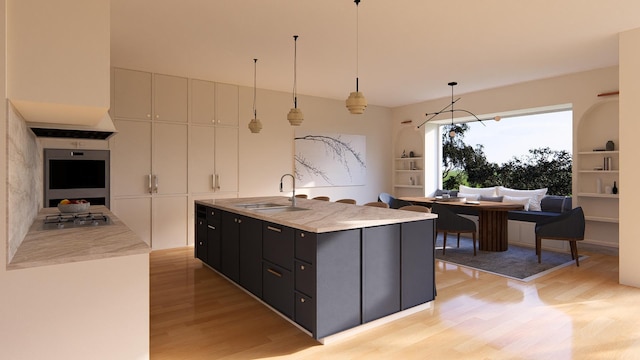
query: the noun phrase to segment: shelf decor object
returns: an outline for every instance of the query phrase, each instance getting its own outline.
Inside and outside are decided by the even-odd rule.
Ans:
[[[358,11],[360,0],[354,0],[356,7],[356,73],[356,92],[351,92],[349,96],[346,101],[346,106],[351,114],[363,114],[367,105],[367,101],[362,92],[359,91],[359,76],[358,72],[359,54],[359,32]]]
[[[461,109],[454,109],[454,104],[461,99],[460,98],[454,99],[454,87],[459,83],[455,82],[449,82],[448,84],[451,88],[451,103],[439,111],[431,113],[424,114],[429,117],[421,124],[417,126],[418,129],[428,122],[432,120],[437,116],[444,113],[449,112],[451,115],[451,130],[449,134],[451,138],[455,137],[457,133],[454,122],[454,112],[458,111],[466,113],[472,116],[477,121],[481,123],[486,126],[480,118],[473,113],[467,110]],[[496,116],[492,119],[497,122],[501,120],[501,116]],[[490,120],[489,118],[484,120]]]
[[[250,129],[251,133],[259,133],[263,126],[262,125],[261,121],[257,118],[256,97],[256,79],[257,59],[254,58],[254,81],[253,108],[253,113],[254,117],[250,121],[248,125],[249,130]]]
[[[287,116],[288,120],[292,126],[299,126],[303,121],[303,114],[301,110],[297,106],[297,43],[298,35],[294,35],[294,73],[293,94],[293,98],[294,108],[291,109]]]

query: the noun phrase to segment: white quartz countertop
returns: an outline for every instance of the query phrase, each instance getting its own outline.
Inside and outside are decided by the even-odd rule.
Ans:
[[[100,259],[114,257],[149,253],[150,247],[129,228],[104,206],[90,206],[90,212],[101,212],[110,217],[111,224],[102,226],[92,226],[61,229],[43,230],[42,226],[45,216],[59,213],[58,208],[45,208],[41,210],[11,261],[7,266],[9,270]]]
[[[274,203],[284,205],[291,205],[289,197],[260,197],[227,199],[197,200],[196,203],[217,208],[239,214],[310,232],[320,233],[409,222],[438,218],[436,214],[415,212],[395,209],[389,209],[300,198],[296,200],[296,207],[308,209],[299,211],[268,211],[247,209],[237,205],[243,204],[266,203]]]

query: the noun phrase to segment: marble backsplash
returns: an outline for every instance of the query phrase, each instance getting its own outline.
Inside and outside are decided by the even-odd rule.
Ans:
[[[7,263],[11,261],[42,206],[43,192],[43,167],[42,150],[34,134],[30,131],[25,122],[9,102],[8,105],[8,130],[7,134],[8,140],[7,154],[8,158],[7,171],[7,226],[8,230]]]

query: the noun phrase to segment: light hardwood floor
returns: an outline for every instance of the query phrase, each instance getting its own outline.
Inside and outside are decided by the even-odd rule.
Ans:
[[[581,251],[590,256],[578,267],[570,266],[527,283],[436,261],[436,279],[438,294],[432,309],[420,312],[342,341],[322,346],[311,338],[193,258],[193,247],[151,252],[150,307],[151,359],[555,359],[640,359],[640,289],[618,285],[618,257]]]

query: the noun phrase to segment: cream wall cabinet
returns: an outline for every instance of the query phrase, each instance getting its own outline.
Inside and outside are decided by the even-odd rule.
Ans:
[[[215,109],[216,125],[238,126],[239,110],[239,88],[235,85],[216,83],[215,90]]]
[[[145,72],[115,68],[113,78],[112,110],[111,114],[114,118],[127,119],[151,120],[152,98],[152,74]]]
[[[187,226],[193,215],[188,206],[195,198],[237,197],[238,188],[238,87],[234,85],[220,84],[208,81],[123,69],[113,69],[112,113],[118,134],[109,140],[112,156],[112,210],[155,249],[183,246],[192,243],[192,235]]]
[[[217,126],[219,127],[192,125],[189,145],[190,149],[189,172],[189,185],[190,193],[197,194],[220,192],[238,192],[238,128]]]
[[[163,121],[168,121],[186,123],[188,119],[188,78],[157,74],[153,74],[153,78],[154,116],[154,120]]]
[[[187,123],[188,118],[188,78],[158,74],[153,74],[146,72],[115,68],[113,76],[113,117],[122,119],[155,120]]]

